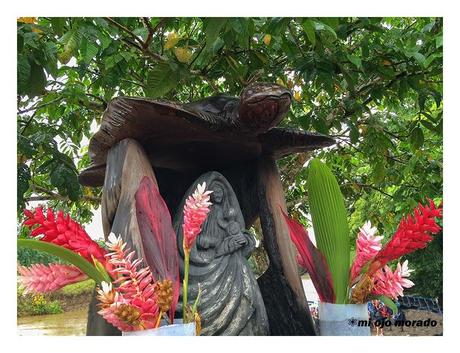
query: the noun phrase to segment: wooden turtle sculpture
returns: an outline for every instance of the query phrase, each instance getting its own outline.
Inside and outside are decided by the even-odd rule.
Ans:
[[[270,262],[269,269],[257,279],[267,311],[271,335],[314,335],[315,332],[297,267],[295,251],[280,209],[286,210],[286,204],[276,160],[291,154],[308,151],[333,145],[335,140],[327,136],[298,129],[276,127],[289,109],[292,98],[291,94],[286,88],[270,83],[256,83],[245,88],[239,98],[222,95],[213,96],[199,101],[187,104],[144,98],[121,97],[112,99],[103,115],[99,131],[90,139],[89,150],[92,165],[79,175],[80,184],[88,186],[103,186],[102,205],[103,228],[106,238],[110,232],[122,235],[138,252],[142,254],[142,242],[136,220],[134,196],[143,177],[148,175],[156,182],[171,214],[175,215],[187,189],[202,174],[211,171],[218,171],[229,181],[238,199],[247,230],[259,216],[263,234],[263,240]],[[94,308],[88,322],[88,334],[108,334],[112,333],[96,317]]]

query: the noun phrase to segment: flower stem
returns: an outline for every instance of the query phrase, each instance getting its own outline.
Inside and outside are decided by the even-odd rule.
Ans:
[[[186,322],[186,315],[187,301],[188,287],[189,267],[189,253],[190,252],[185,249],[184,254],[184,269],[183,290],[183,318],[185,324]]]

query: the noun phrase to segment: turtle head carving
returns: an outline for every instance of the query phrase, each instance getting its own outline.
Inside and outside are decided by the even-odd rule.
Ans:
[[[282,119],[289,109],[292,97],[290,91],[280,85],[269,83],[256,83],[245,88],[241,95],[239,107],[239,117],[241,125],[250,130],[258,133],[266,131],[276,126]]]

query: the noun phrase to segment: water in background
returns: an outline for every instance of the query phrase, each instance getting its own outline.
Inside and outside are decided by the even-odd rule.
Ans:
[[[86,325],[88,310],[85,308],[80,310],[48,315],[28,316],[17,318],[17,334],[21,336],[39,335],[56,336],[81,336],[86,334]]]

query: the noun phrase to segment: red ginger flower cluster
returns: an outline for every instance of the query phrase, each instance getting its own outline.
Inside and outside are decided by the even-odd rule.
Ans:
[[[79,282],[87,278],[88,277],[76,267],[71,265],[55,264],[46,265],[42,264],[35,264],[30,267],[19,266],[18,271],[20,275],[19,278],[20,283],[25,287],[25,292],[35,292],[46,293],[55,291],[69,284]]]
[[[98,290],[99,295],[98,298],[101,303],[102,308],[99,312],[106,320],[119,329],[123,331],[128,331],[154,328],[158,327],[161,314],[158,306],[154,280],[148,267],[139,269],[142,259],[133,260],[135,253],[129,249],[120,237],[116,238],[112,233],[109,239],[109,248],[111,252],[106,255],[108,261],[113,267],[113,273],[119,277],[112,283],[116,287],[112,289],[112,285],[102,282],[102,288]]]
[[[197,188],[192,195],[187,198],[184,208],[184,213],[183,236],[184,234],[183,243],[184,251],[190,251],[193,244],[196,238],[201,231],[201,228],[210,210],[209,207],[213,204],[209,202],[212,191],[205,191],[206,187],[206,183],[204,181],[202,184],[198,184]]]
[[[430,233],[435,234],[439,232],[441,228],[436,222],[436,218],[442,218],[442,205],[436,207],[433,201],[429,199],[429,205],[423,206],[420,204],[415,208],[413,216],[409,215],[401,220],[397,230],[390,241],[380,250],[372,261],[369,270],[369,274],[371,275],[391,261],[399,258],[404,255],[411,253],[416,250],[426,247],[429,242],[433,239]]]
[[[92,256],[103,264],[107,263],[104,256],[106,251],[95,242],[89,236],[80,224],[71,219],[69,215],[64,215],[63,211],[58,211],[56,217],[52,209],[48,208],[45,216],[42,207],[37,207],[34,211],[24,210],[26,218],[24,225],[31,229],[37,225],[39,226],[32,230],[30,235],[34,237],[40,237],[40,240],[58,245],[73,251],[79,254],[91,263],[93,263]]]

